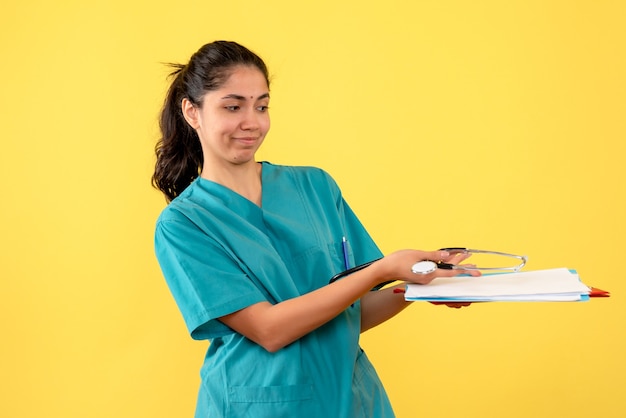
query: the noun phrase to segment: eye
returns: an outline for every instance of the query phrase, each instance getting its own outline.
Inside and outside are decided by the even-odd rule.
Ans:
[[[265,112],[270,108],[266,105],[261,105],[263,106],[258,106],[257,109],[258,111],[263,112]]]
[[[225,106],[225,109],[229,111],[234,112],[240,109],[240,106],[236,105],[231,105],[233,106]]]

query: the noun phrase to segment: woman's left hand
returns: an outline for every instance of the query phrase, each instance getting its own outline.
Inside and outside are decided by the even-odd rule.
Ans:
[[[450,308],[453,308],[458,309],[464,307],[470,306],[472,302],[429,302],[435,305],[444,305]]]

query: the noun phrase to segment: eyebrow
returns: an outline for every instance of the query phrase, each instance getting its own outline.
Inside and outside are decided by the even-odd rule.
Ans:
[[[246,96],[235,94],[229,94],[221,98],[224,99],[233,99],[243,101],[247,100]],[[255,100],[259,100],[267,98],[270,98],[269,93],[264,93],[255,99]]]

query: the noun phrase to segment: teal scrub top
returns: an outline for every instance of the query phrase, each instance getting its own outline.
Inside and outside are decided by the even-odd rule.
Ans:
[[[327,173],[318,168],[282,166],[263,162],[262,167],[262,203],[260,207],[229,189],[206,179],[198,178],[164,209],[157,222],[155,237],[156,254],[166,280],[193,339],[209,339],[210,343],[201,371],[201,383],[195,417],[277,418],[394,417],[393,412],[385,391],[372,365],[359,345],[360,327],[360,305],[358,301],[331,321],[275,353],[271,353],[219,321],[221,317],[262,301],[274,304],[305,294],[328,284],[330,278],[345,269],[342,242],[343,237],[348,238],[351,267],[383,256],[381,252],[343,198],[339,188]]]

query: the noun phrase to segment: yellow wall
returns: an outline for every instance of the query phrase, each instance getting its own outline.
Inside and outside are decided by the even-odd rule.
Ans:
[[[378,2],[324,0],[306,3],[283,0],[224,2],[188,1],[10,1],[3,3],[0,14],[0,108],[2,203],[0,209],[1,316],[0,371],[0,417],[187,417],[192,415],[205,343],[191,342],[158,269],[152,250],[153,224],[165,201],[149,186],[157,128],[155,121],[166,86],[164,62],[184,60],[203,43],[220,38],[239,40],[265,57],[273,74],[272,129],[260,157],[277,163],[318,165],[335,175],[350,202],[386,253],[404,247],[431,249],[455,244],[529,254],[529,269],[575,267],[587,283],[613,291],[613,298],[572,304],[476,304],[460,311],[418,303],[388,324],[364,334],[363,343],[383,378],[400,417],[542,417],[625,416],[626,337],[623,256],[625,249],[626,109],[624,1],[419,1],[393,0]]]

